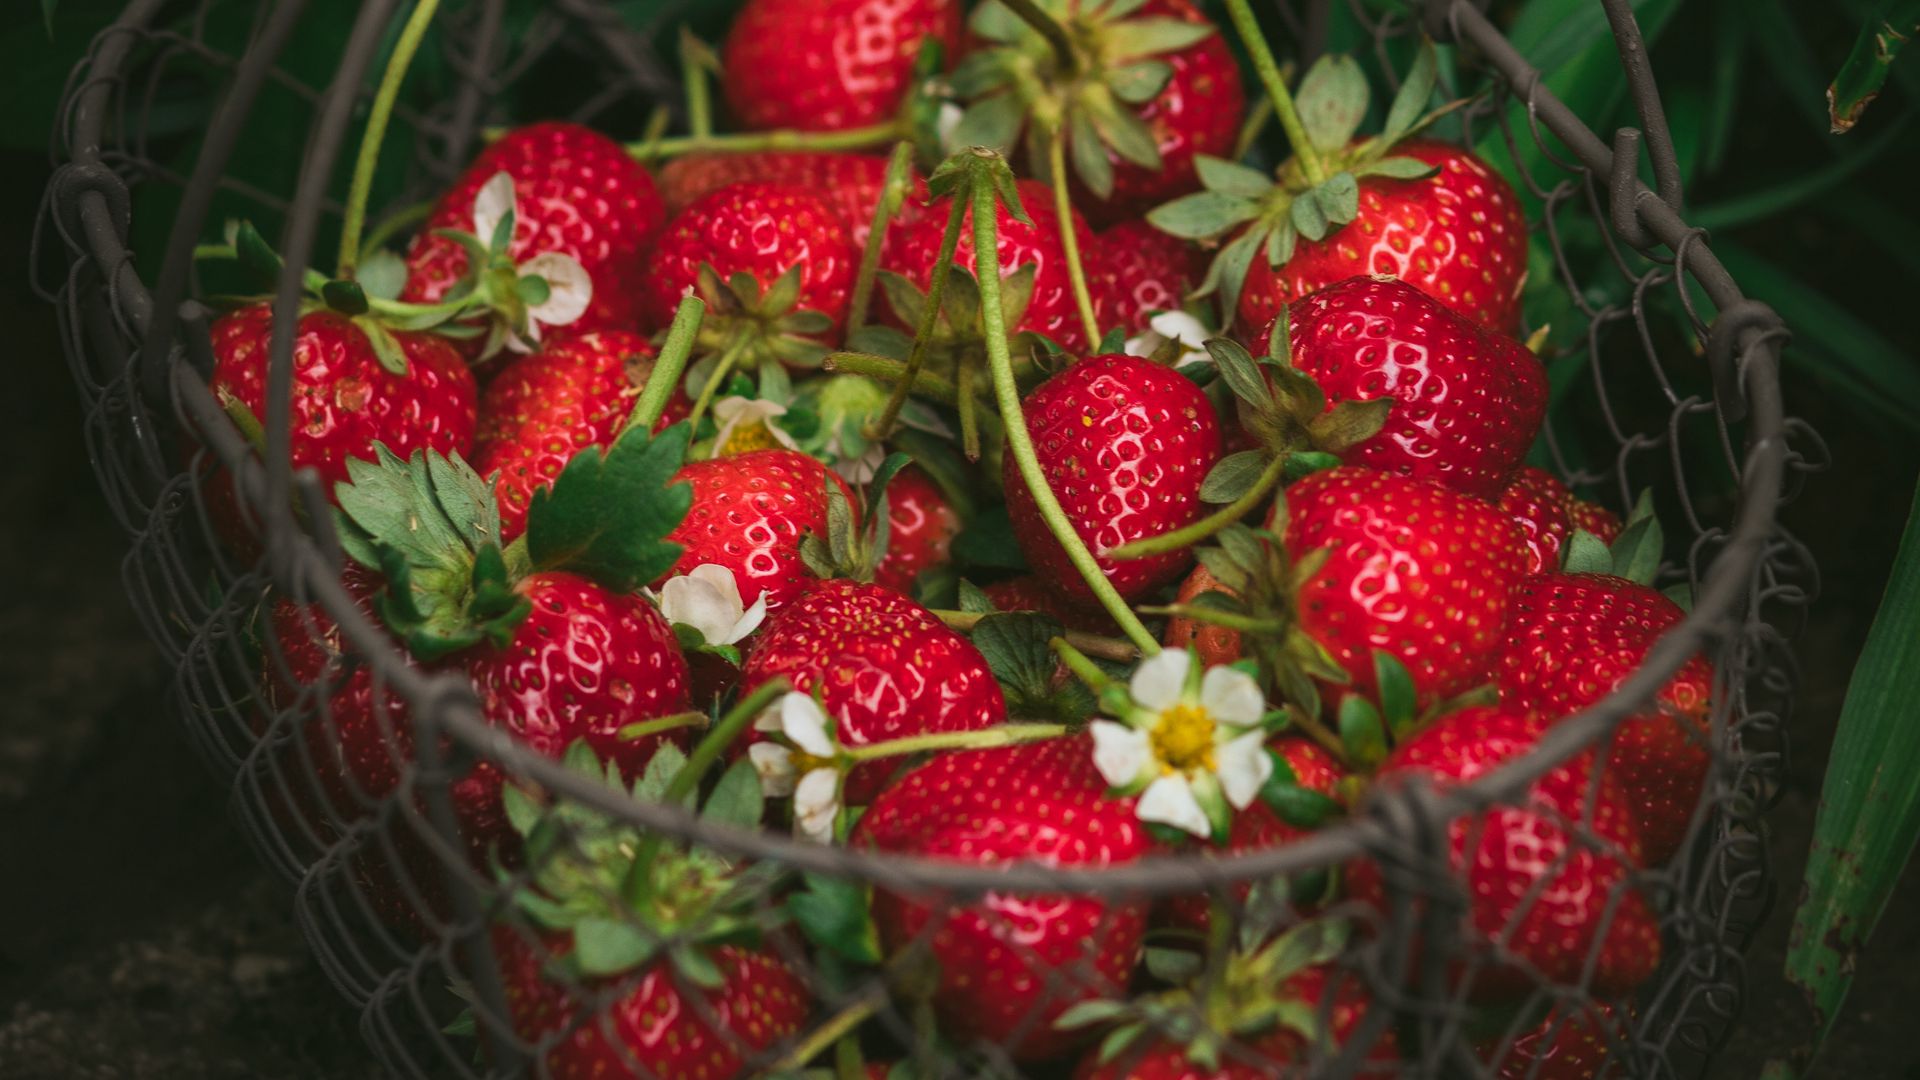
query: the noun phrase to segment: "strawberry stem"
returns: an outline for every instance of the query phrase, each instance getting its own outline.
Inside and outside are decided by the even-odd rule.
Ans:
[[[1186,618],[1243,633],[1268,634],[1277,634],[1285,631],[1287,625],[1277,620],[1241,615],[1206,606],[1187,604],[1172,604],[1143,607],[1145,613],[1180,618]]]
[[[1078,72],[1079,62],[1073,42],[1062,25],[1051,15],[1043,10],[1032,0],[999,0],[1005,7],[1035,30],[1051,47],[1061,68],[1060,75],[1069,79]]]
[[[844,749],[843,754],[852,762],[859,763],[926,752],[996,748],[1058,738],[1070,732],[1068,725],[1053,723],[1010,723],[978,730],[933,732]]]
[[[973,204],[974,256],[981,301],[981,318],[998,407],[1005,429],[1006,443],[1042,517],[1092,591],[1127,636],[1146,656],[1156,655],[1161,648],[1107,578],[1095,558],[1064,513],[1038,461],[1024,415],[1007,345],[998,263],[997,205],[994,183],[978,175],[961,190],[969,192]],[[999,155],[976,149],[974,154],[989,154],[997,160]]]
[[[705,382],[687,418],[687,422],[697,428],[698,422],[748,346],[749,337],[743,334],[729,341],[724,347],[712,371]]]
[[[418,0],[417,5],[404,25],[375,94],[359,148],[348,194],[339,250],[338,278],[351,280],[361,249],[360,244],[368,198],[381,147],[399,90],[414,56],[437,10],[438,0]]]
[[[679,50],[683,74],[683,83],[690,133],[696,137],[706,137],[712,134],[711,88],[705,59],[706,47],[694,35],[691,30],[683,26],[680,33]]]
[[[1324,725],[1317,717],[1309,716],[1304,710],[1294,707],[1289,710],[1289,723],[1310,738],[1345,768],[1353,767],[1344,742],[1335,733]]]
[[[635,741],[666,732],[684,728],[705,726],[709,719],[705,712],[684,712],[627,725],[617,731],[617,738],[622,741]]]
[[[645,386],[624,426],[623,431],[637,427],[649,431],[662,415],[666,404],[679,385],[688,358],[695,344],[705,305],[701,299],[690,296],[683,298],[677,309],[665,341],[657,355]]]
[[[1063,637],[1053,637],[1048,644],[1072,674],[1097,695],[1113,687],[1113,681],[1083,653]]]
[[[814,1058],[877,1013],[890,1000],[884,983],[875,983],[812,1032],[802,1041],[767,1070],[765,1075],[780,1076],[798,1073]]]
[[[865,149],[912,136],[904,122],[897,118],[866,126],[835,131],[815,132],[781,129],[768,131],[685,136],[633,142],[626,145],[628,154],[641,160],[671,157],[693,152],[750,152],[772,150],[846,150]]]
[[[661,801],[668,805],[681,805],[693,792],[708,769],[768,705],[791,688],[787,678],[777,677],[740,699],[703,737],[670,782]],[[625,897],[636,906],[645,905],[651,897],[654,885],[651,872],[666,837],[658,831],[647,831],[637,849],[622,890]]]
[[[846,325],[847,338],[866,324],[886,235],[892,221],[904,202],[909,187],[914,145],[910,141],[902,140],[894,148],[883,181],[881,192],[870,221],[870,229],[858,270]]]
[[[1101,336],[1090,295],[1073,220],[1073,211],[1069,196],[1065,157],[1066,132],[1064,125],[1055,123],[1048,139],[1049,164],[1055,206],[1069,277],[1079,314],[1090,348],[1100,341]]]
[[[918,372],[908,379],[908,370],[905,364],[892,358],[857,352],[835,352],[826,357],[823,363],[824,370],[865,376],[890,383],[897,382],[909,385],[913,393],[936,400],[948,405],[958,405],[961,393],[955,385],[939,375],[924,371]]]
[[[932,266],[925,303],[906,364],[904,377],[894,385],[885,406],[870,433],[872,439],[881,440],[891,435],[912,383],[920,371],[944,302],[945,284],[950,275],[966,209],[965,203],[956,197],[953,201],[937,257]]]
[[[433,203],[429,201],[420,201],[398,209],[380,220],[367,234],[359,246],[358,258],[362,263],[371,254],[381,249],[400,232],[425,220],[431,215]]]
[[[977,410],[974,366],[970,363],[961,362],[956,373],[958,383],[957,406],[962,433],[963,454],[969,462],[977,462],[981,455],[981,443]]]
[[[1227,11],[1245,47],[1310,185],[1317,186],[1328,178],[1324,162],[1307,136],[1294,101],[1247,0],[1225,0]]]
[[[1139,539],[1109,550],[1108,557],[1122,560],[1140,558],[1185,549],[1210,537],[1222,529],[1242,519],[1270,494],[1283,477],[1288,459],[1288,454],[1277,454],[1266,466],[1253,485],[1237,499],[1209,515],[1178,529],[1155,536]]]
[[[1107,659],[1129,663],[1140,658],[1139,650],[1127,641],[1073,630],[1066,630],[1063,635],[1064,639],[1081,651]],[[946,609],[930,609],[932,613],[951,629],[964,633],[969,632],[982,620],[995,612],[968,612]]]

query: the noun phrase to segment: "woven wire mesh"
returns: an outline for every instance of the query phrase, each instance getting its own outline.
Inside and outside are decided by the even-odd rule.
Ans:
[[[69,87],[39,252],[47,296],[58,306],[101,483],[132,544],[121,571],[147,629],[175,667],[174,704],[265,859],[293,883],[299,921],[334,983],[361,1008],[366,1041],[395,1074],[500,1074],[542,1070],[558,1047],[606,1046],[611,1067],[654,1076],[634,1054],[668,1043],[724,1076],[785,1067],[798,1040],[848,1009],[873,1012],[862,1042],[872,1060],[912,1059],[925,1076],[1065,1074],[1029,1052],[1064,1004],[1121,990],[1095,953],[1137,951],[1142,927],[1205,895],[1238,925],[1306,916],[1246,911],[1248,882],[1293,882],[1365,859],[1380,868],[1388,900],[1379,908],[1344,901],[1309,914],[1357,927],[1318,1009],[1339,1040],[1287,1048],[1294,1067],[1318,1075],[1528,1075],[1512,1043],[1536,1023],[1584,1025],[1610,1055],[1598,1075],[1677,1076],[1697,1074],[1739,1012],[1744,943],[1771,901],[1762,816],[1781,767],[1794,672],[1785,637],[1815,584],[1811,559],[1773,520],[1818,440],[1784,417],[1775,370],[1785,334],[1770,311],[1744,298],[1685,219],[1657,95],[1625,3],[1607,2],[1656,177],[1641,183],[1634,135],[1603,143],[1562,107],[1471,3],[1432,3],[1419,17],[1352,0],[1381,57],[1414,29],[1460,44],[1473,84],[1492,91],[1462,115],[1466,132],[1548,151],[1512,179],[1531,196],[1570,303],[1554,366],[1575,369],[1584,404],[1546,439],[1563,476],[1621,509],[1650,488],[1671,536],[1663,580],[1694,585],[1694,612],[1611,698],[1554,728],[1534,754],[1461,790],[1408,785],[1377,792],[1350,818],[1285,846],[1220,860],[1160,855],[1111,866],[986,866],[801,844],[636,800],[532,752],[489,723],[466,681],[405,662],[376,627],[325,523],[319,483],[249,449],[205,386],[212,359],[192,249],[234,211],[279,224],[278,249],[299,266],[337,215],[335,174],[396,1],[368,0],[345,33],[337,70],[303,78],[276,64],[289,36],[312,30],[305,5],[137,2],[99,40]],[[1469,899],[1448,856],[1448,824],[1464,812],[1516,801],[1549,768],[1601,743],[1696,651],[1713,662],[1712,770],[1682,856],[1617,882],[1608,917],[1636,893],[1659,913],[1662,964],[1627,1000],[1601,1000],[1590,979],[1521,971],[1523,1005],[1492,1016],[1474,1005],[1474,982],[1513,972],[1511,953],[1460,925]],[[551,962],[556,943],[501,901],[645,832],[668,836],[743,867],[713,909],[767,932],[723,956],[751,986],[764,1023],[741,1024],[743,1002],[708,992],[677,964],[655,963],[621,979],[586,979]],[[437,43],[454,89],[430,108],[395,115],[421,136],[394,206],[430,194],[462,165],[516,80],[555,61],[595,73],[564,106],[577,118],[617,123],[674,94],[651,45],[658,27],[632,27],[594,0],[537,5],[448,4]],[[803,947],[786,914],[803,874],[875,888],[889,961],[863,966]],[[990,1037],[968,1038],[974,1018],[929,1008],[927,956],[997,949],[1011,980],[993,988],[1027,1013]],[[233,175],[229,156],[252,130],[245,108],[269,92],[295,104],[305,143],[289,196]],[[551,825],[534,850],[502,849],[503,830],[474,820],[474,789],[525,791]],[[389,754],[372,762],[340,759],[341,724],[373,725]],[[222,103],[204,132],[169,127],[169,110],[197,92]],[[1272,1075],[1275,1043],[1229,1039],[1222,1060]],[[1606,850],[1586,799],[1560,861]],[[1151,1021],[1179,1041],[1211,1018],[1174,1012]],[[1084,929],[1063,953],[1056,939],[1022,933],[1055,919]],[[1282,11],[1308,42],[1329,5]],[[277,391],[286,394],[288,340],[280,340]],[[444,1031],[470,1009],[477,1035]],[[277,310],[291,312],[299,283],[286,282]],[[637,1015],[640,992],[670,1015]]]

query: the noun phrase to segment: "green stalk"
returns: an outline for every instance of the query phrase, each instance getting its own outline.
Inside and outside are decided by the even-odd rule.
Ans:
[[[845,749],[844,754],[851,761],[859,763],[926,752],[995,748],[1058,738],[1068,733],[1069,729],[1065,724],[1040,723],[1009,723],[990,728],[967,731],[934,732]]]
[[[1050,134],[1048,153],[1055,207],[1072,290],[1090,349],[1100,341],[1101,335],[1095,315],[1077,239],[1076,231],[1073,227],[1074,216],[1069,196],[1065,157],[1066,132],[1063,125],[1055,124]]]
[[[823,363],[823,370],[859,375],[890,383],[905,382],[913,392],[951,406],[957,405],[960,400],[960,391],[954,384],[940,376],[926,371],[917,372],[909,381],[907,365],[892,358],[857,352],[837,352],[829,355]]]
[[[1188,525],[1166,533],[1133,541],[1110,550],[1109,557],[1122,560],[1140,558],[1184,549],[1202,541],[1246,516],[1277,486],[1283,477],[1288,458],[1288,454],[1277,454],[1267,465],[1251,488],[1230,504]]]
[[[359,257],[367,202],[382,143],[399,91],[412,60],[437,9],[438,0],[418,0],[417,6],[404,25],[372,102],[351,181],[341,235],[338,277],[350,280]]]
[[[398,233],[428,218],[433,210],[433,202],[421,201],[409,205],[398,210],[379,221],[366,235],[359,247],[359,258],[363,263],[367,256],[380,249]]]
[[[692,794],[705,772],[769,704],[791,688],[786,677],[777,677],[739,700],[701,740],[670,782],[662,801],[669,805],[680,805]],[[653,890],[652,869],[664,840],[663,834],[650,830],[643,836],[623,886],[623,895],[636,906],[647,904]]]
[[[704,726],[710,717],[704,712],[685,712],[634,723],[621,728],[617,733],[617,738],[622,741],[636,741],[658,734],[683,728]]]
[[[920,371],[944,302],[945,283],[951,271],[966,208],[963,201],[957,198],[953,202],[937,257],[932,266],[925,304],[906,364],[904,377],[894,385],[884,409],[874,426],[872,438],[884,439],[890,436],[914,379]],[[997,253],[995,264],[997,296]]]
[[[883,986],[874,986],[830,1018],[766,1071],[767,1076],[783,1076],[800,1072],[806,1064],[879,1011],[889,998]]]
[[[1179,618],[1186,618],[1242,633],[1269,634],[1284,632],[1287,625],[1276,620],[1240,615],[1214,608],[1187,604],[1173,604],[1142,607],[1144,613]]]
[[[688,296],[681,301],[669,330],[666,340],[656,357],[647,382],[622,430],[638,427],[650,431],[663,412],[666,404],[678,387],[688,358],[695,344],[705,305],[698,297]]]
[[[1317,186],[1328,178],[1324,162],[1308,137],[1284,78],[1265,40],[1247,0],[1224,0],[1228,13],[1245,47],[1310,185]]]
[[[1089,549],[1066,517],[1041,468],[1025,421],[1007,347],[998,268],[996,204],[993,184],[977,180],[969,186],[973,207],[976,273],[981,297],[981,315],[997,402],[1005,431],[1007,450],[1011,453],[1043,519],[1102,605],[1145,656],[1157,655],[1161,648],[1107,578]]]
[[[974,382],[975,376],[973,365],[961,361],[957,366],[958,393],[957,398],[957,409],[962,430],[963,452],[968,462],[977,462],[981,455],[981,443]]]
[[[1069,78],[1078,72],[1079,64],[1073,43],[1065,29],[1053,16],[1040,8],[1031,0],[1001,0],[1002,4],[1031,27],[1050,45],[1061,67],[1061,74]]]
[[[708,137],[712,133],[711,87],[704,58],[705,46],[696,39],[690,30],[683,26],[680,33],[679,48],[690,132],[693,137]]]
[[[1077,649],[1063,637],[1054,637],[1048,644],[1072,674],[1097,695],[1114,687],[1112,680],[1084,654]]]
[[[809,132],[782,129],[778,130],[710,135],[694,135],[631,143],[626,146],[628,153],[641,160],[671,157],[693,152],[748,152],[772,150],[847,150],[864,149],[912,136],[900,119],[890,119],[884,122],[839,131]]]
[[[742,335],[726,344],[711,374],[705,383],[689,414],[687,420],[690,425],[696,425],[713,399],[718,389],[725,381],[747,348],[748,336]]]
[[[848,338],[866,324],[886,234],[891,223],[905,199],[913,156],[913,143],[903,139],[895,147],[887,168],[880,197],[872,215],[869,234],[863,252],[855,283],[846,324]]]
[[[1067,642],[1085,653],[1116,661],[1127,662],[1139,659],[1139,652],[1130,642],[1075,630],[1066,630],[1063,636]],[[931,613],[951,629],[964,633],[972,631],[982,620],[995,612],[966,612],[948,609],[930,609]]]

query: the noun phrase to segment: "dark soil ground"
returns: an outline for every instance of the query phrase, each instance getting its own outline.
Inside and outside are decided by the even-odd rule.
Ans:
[[[0,223],[0,306],[11,369],[0,404],[0,566],[8,567],[0,624],[0,961],[0,1078],[56,1077],[367,1077],[376,1070],[358,1038],[358,1020],[325,982],[291,923],[288,889],[260,868],[226,815],[221,788],[200,765],[163,702],[166,676],[125,602],[117,574],[123,541],[95,488],[79,437],[80,420],[46,307],[26,293],[20,274],[26,243],[24,212],[35,196],[22,193]],[[1789,785],[1773,818],[1771,843],[1783,894],[1771,921],[1749,955],[1751,992],[1743,1023],[1709,1075],[1731,1079],[1757,1076],[1765,1059],[1790,1047],[1803,1031],[1801,1009],[1778,975],[1833,720],[1891,554],[1911,477],[1859,466],[1872,447],[1840,418],[1820,415],[1817,401],[1796,394],[1796,408],[1828,433],[1841,468],[1817,480],[1790,518],[1822,556],[1827,592],[1800,644],[1806,684],[1794,722],[1795,752]],[[1814,1077],[1920,1079],[1920,1053],[1908,1013],[1920,987],[1920,875],[1909,873],[1870,952],[1860,958],[1854,993]],[[7,161],[27,192],[38,191],[38,161]]]

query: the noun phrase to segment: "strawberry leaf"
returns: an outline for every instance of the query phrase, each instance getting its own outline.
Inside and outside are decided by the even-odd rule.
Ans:
[[[1437,66],[1435,49],[1432,41],[1423,37],[1410,67],[1389,109],[1380,138],[1381,145],[1391,145],[1406,135],[1426,111],[1437,83]]]
[[[1090,192],[1102,199],[1109,197],[1113,191],[1114,176],[1111,161],[1096,129],[1086,111],[1075,109],[1069,116],[1068,148],[1071,152],[1074,171]]]
[[[1260,199],[1269,194],[1275,185],[1271,177],[1256,169],[1212,155],[1198,154],[1193,158],[1197,174],[1205,189],[1221,194],[1248,199]]]
[[[1256,226],[1246,231],[1222,248],[1209,268],[1208,275],[1194,295],[1203,296],[1217,291],[1220,297],[1223,325],[1230,323],[1237,313],[1237,308],[1246,277],[1256,253],[1266,236],[1264,231]]]
[[[1684,611],[1689,613],[1693,610],[1694,598],[1694,592],[1693,587],[1690,583],[1682,582],[1662,590],[1665,595]]]
[[[362,315],[353,317],[352,321],[365,335],[381,366],[393,374],[403,376],[407,374],[408,364],[406,355],[400,343],[387,326],[371,316]]]
[[[1010,152],[1022,128],[1025,118],[1024,106],[1016,94],[1010,93],[995,94],[979,100],[966,109],[950,135],[951,144],[960,147],[983,146],[1003,152]]]
[[[1377,176],[1394,179],[1407,180],[1421,179],[1439,174],[1439,167],[1412,157],[1398,156],[1383,158],[1355,169],[1355,175],[1359,177]]]
[[[1173,67],[1161,60],[1145,60],[1111,69],[1106,76],[1106,84],[1116,97],[1130,105],[1143,105],[1159,95],[1173,76]]]
[[[809,873],[804,875],[805,889],[788,897],[785,909],[806,937],[816,945],[840,957],[858,964],[875,964],[881,957],[877,931],[870,913],[869,893],[866,887],[852,880]]]
[[[1592,533],[1582,529],[1575,529],[1569,537],[1563,549],[1562,569],[1568,573],[1608,574],[1613,572],[1613,558],[1605,543]]]
[[[1268,752],[1276,768],[1259,793],[1260,799],[1286,823],[1298,828],[1315,829],[1342,813],[1341,805],[1330,797],[1301,785],[1281,754],[1269,748]]]
[[[1271,398],[1270,390],[1249,353],[1243,346],[1231,339],[1215,337],[1204,342],[1204,346],[1221,376],[1238,399],[1256,407],[1268,404]]]
[[[1297,232],[1311,241],[1319,241],[1325,237],[1332,226],[1320,201],[1312,191],[1291,202],[1289,210],[1289,220]]]
[[[690,431],[686,424],[677,424],[654,437],[640,428],[627,429],[605,453],[593,446],[576,453],[549,489],[535,492],[528,515],[526,536],[531,564],[538,569],[565,569],[580,573],[615,591],[628,592],[666,572],[678,557],[681,547],[665,539],[684,517],[691,504],[691,487],[671,481],[684,459]]]
[[[1338,713],[1338,731],[1349,761],[1364,768],[1376,765],[1385,758],[1387,748],[1385,731],[1380,713],[1373,703],[1358,694],[1348,693],[1342,699]]]
[[[1381,650],[1374,650],[1373,661],[1379,693],[1381,710],[1390,731],[1396,739],[1404,738],[1411,731],[1416,719],[1416,690],[1410,674],[1402,662],[1391,653]]]
[[[1056,686],[1055,674],[1060,664],[1048,644],[1064,632],[1058,621],[1037,613],[997,613],[985,616],[973,627],[971,638],[1005,693],[1009,715],[1035,718],[1059,718],[1070,723],[1084,718],[1096,707],[1092,695],[1078,680],[1065,680]]]
[[[1336,226],[1350,222],[1358,215],[1358,192],[1357,181],[1351,173],[1343,171],[1331,177],[1312,192],[1312,196],[1327,220]]]
[[[1185,49],[1213,35],[1216,31],[1210,22],[1186,20],[1163,16],[1150,16],[1109,24],[1105,30],[1104,45],[1109,55],[1120,58],[1129,58],[1175,52]]]
[[[634,969],[652,957],[659,947],[658,940],[631,921],[594,916],[582,916],[573,925],[574,950],[571,956],[582,974],[591,977],[611,976]]]
[[[764,798],[760,781],[752,762],[743,758],[724,772],[700,811],[703,819],[741,828],[754,828],[760,824],[764,809]]]
[[[958,611],[971,614],[978,613],[989,614],[997,612],[998,608],[985,592],[966,579],[961,579],[957,586],[957,597]]]
[[[1098,104],[1088,103],[1084,109],[1103,142],[1122,158],[1143,168],[1158,170],[1163,165],[1157,140],[1148,124],[1135,112],[1109,99]]]
[[[368,297],[385,300],[397,299],[404,287],[407,274],[405,262],[399,255],[389,250],[382,249],[369,253],[355,271],[355,279]]]
[[[1271,456],[1265,451],[1257,449],[1237,452],[1221,459],[1206,476],[1200,491],[1202,501],[1212,504],[1228,504],[1238,499],[1253,487],[1264,470]]]
[[[1358,63],[1350,56],[1330,54],[1321,57],[1306,73],[1296,95],[1296,107],[1308,139],[1317,150],[1333,151],[1343,149],[1358,130],[1367,112],[1370,94],[1366,76]]]
[[[1161,231],[1185,239],[1208,239],[1219,235],[1239,224],[1258,216],[1259,206],[1249,198],[1221,191],[1206,190],[1181,197],[1156,208],[1147,214],[1147,221]]]

